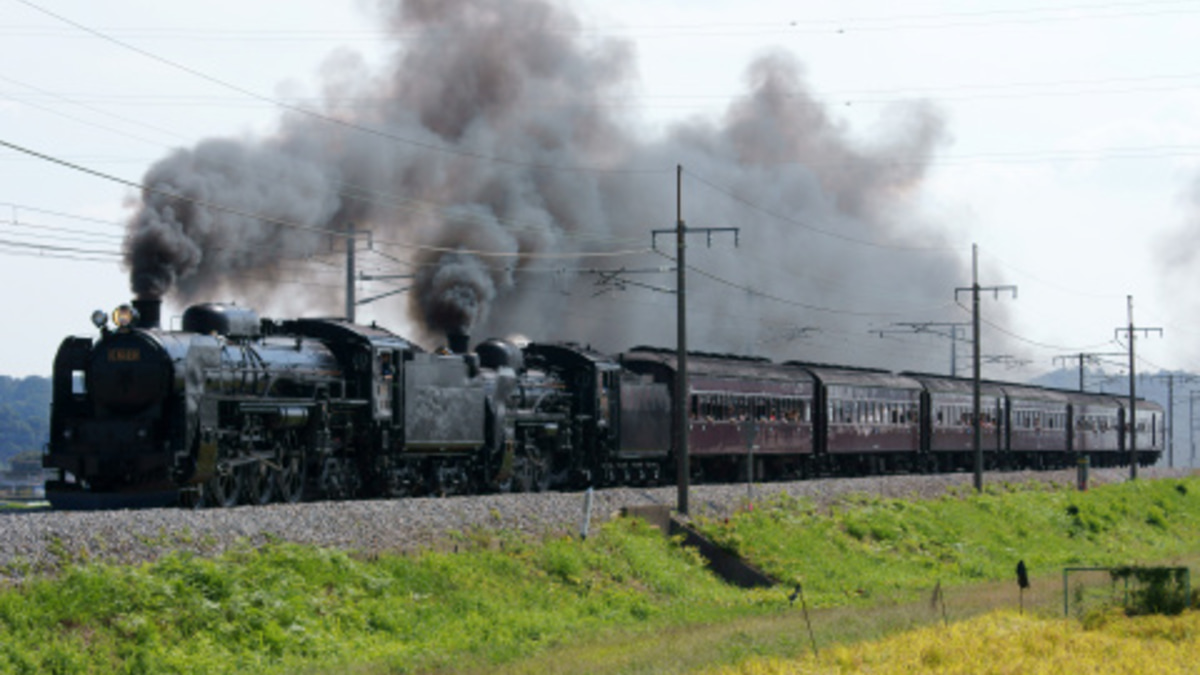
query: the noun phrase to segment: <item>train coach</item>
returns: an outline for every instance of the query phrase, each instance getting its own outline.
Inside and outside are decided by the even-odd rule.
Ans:
[[[777,365],[765,359],[698,353],[689,355],[688,442],[693,478],[700,481],[776,480],[826,475],[852,476],[902,472],[950,472],[971,470],[975,466],[973,380],[960,378],[792,361]],[[980,388],[981,449],[986,470],[1043,470],[1073,467],[1084,456],[1096,467],[1128,466],[1131,437],[1127,423],[1128,400],[1107,394],[1072,392],[1028,385],[983,381]],[[1160,457],[1165,442],[1163,408],[1153,401],[1137,401],[1138,464],[1151,465]],[[676,352],[641,346],[620,356],[623,366],[661,382],[673,396],[676,384]]]
[[[765,359],[714,355],[697,353],[689,356],[689,376],[688,425],[689,463],[698,481],[723,482],[747,479],[800,477],[814,474],[814,381],[809,373],[780,367]],[[669,398],[674,399],[677,365],[676,352],[657,348],[639,347],[622,354],[620,360],[623,367],[656,383]],[[664,421],[673,419],[675,407],[668,405]],[[671,442],[669,434],[662,439]]]

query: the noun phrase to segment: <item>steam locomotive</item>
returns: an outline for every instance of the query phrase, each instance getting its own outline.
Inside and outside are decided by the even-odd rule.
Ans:
[[[208,303],[186,308],[178,331],[162,329],[157,300],[137,300],[108,314],[94,313],[98,337],[67,337],[54,361],[50,439],[42,465],[50,470],[45,492],[53,507],[67,509],[132,508],[177,504],[221,507],[321,499],[375,498],[658,484],[673,480],[672,403],[677,368],[673,352],[643,347],[610,356],[576,344],[518,344],[502,339],[486,339],[469,352],[467,335],[448,335],[449,346],[432,353],[380,327],[332,319],[269,320],[237,305]],[[953,378],[699,353],[689,360],[688,432],[694,481],[773,480],[825,475],[966,470],[971,466],[971,382]],[[1152,465],[1162,452],[1162,408],[1149,401],[1138,402],[1135,419],[1117,397],[988,382],[983,389],[986,464],[992,468],[1068,467],[1085,455],[1097,467],[1130,462],[1131,419],[1138,432],[1137,462]]]

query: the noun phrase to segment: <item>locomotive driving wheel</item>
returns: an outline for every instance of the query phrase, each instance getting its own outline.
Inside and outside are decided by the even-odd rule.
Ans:
[[[274,472],[268,462],[260,460],[240,467],[244,492],[245,503],[253,505],[265,505],[271,502],[274,495]]]
[[[302,457],[297,453],[288,453],[283,455],[274,476],[280,500],[286,503],[296,503],[301,501],[305,480],[305,472]]]
[[[204,486],[205,503],[214,507],[225,508],[230,508],[237,505],[241,491],[241,472],[227,467],[218,471]]]

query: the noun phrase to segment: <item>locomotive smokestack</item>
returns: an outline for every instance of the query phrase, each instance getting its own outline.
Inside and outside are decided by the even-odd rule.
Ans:
[[[470,337],[464,330],[451,330],[447,332],[447,341],[449,350],[453,353],[458,354],[466,354],[469,350],[469,343]]]
[[[160,328],[161,309],[162,301],[160,298],[140,298],[133,300],[132,305],[138,314],[137,327],[149,329],[156,329]]]

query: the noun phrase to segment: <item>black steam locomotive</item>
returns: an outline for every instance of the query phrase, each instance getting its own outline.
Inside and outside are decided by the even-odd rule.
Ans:
[[[144,507],[174,503],[219,506],[305,500],[538,490],[611,483],[639,475],[647,482],[659,481],[668,444],[635,432],[626,435],[635,445],[622,445],[620,428],[638,429],[637,416],[668,411],[662,387],[631,378],[610,358],[573,346],[531,345],[522,350],[506,340],[488,339],[466,354],[466,336],[452,336],[450,348],[432,353],[381,328],[334,319],[261,320],[253,311],[232,305],[200,304],[185,310],[180,331],[159,328],[159,302],[138,301],[113,311],[112,328],[104,312],[93,315],[100,337],[65,339],[54,361],[51,438],[43,464],[57,475],[46,483],[46,496],[56,508]],[[619,411],[622,389],[640,404],[623,427]],[[656,418],[646,428],[667,428]]]
[[[468,353],[466,336],[450,336],[449,348],[430,353],[382,328],[333,319],[266,320],[236,305],[200,304],[185,310],[180,331],[159,327],[160,303],[142,300],[108,314],[96,312],[97,338],[67,337],[54,360],[51,436],[43,466],[54,471],[45,491],[55,508],[123,508],[173,504],[224,506],[315,499],[372,498],[659,484],[672,480],[675,463],[671,438],[675,366],[674,353],[641,347],[614,357],[572,344],[517,344],[489,338]],[[956,471],[971,467],[971,383],[960,379],[747,358],[698,354],[690,361],[689,442],[696,481],[758,480],[903,471]],[[989,467],[1042,468],[1069,466],[1085,455],[1098,467],[1129,462],[1127,403],[1108,395],[1075,393],[989,382],[984,389],[985,457]],[[1145,400],[1137,405],[1138,462],[1156,462],[1162,446],[1162,408]]]

